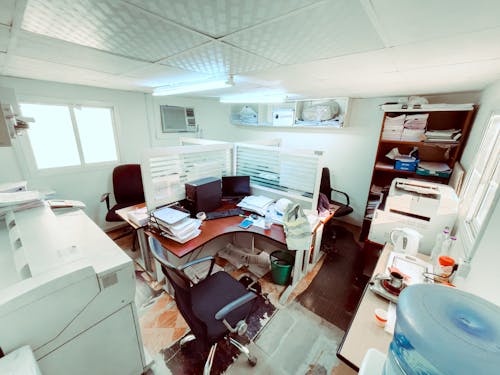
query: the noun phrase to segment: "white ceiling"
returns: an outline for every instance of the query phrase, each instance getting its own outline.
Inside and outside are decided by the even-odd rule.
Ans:
[[[488,84],[500,78],[500,1],[484,0],[235,0],[0,0],[0,74],[5,75],[112,88],[150,92],[154,87],[208,79],[217,76],[233,74],[236,85],[230,88],[201,92],[196,96],[216,96],[245,93],[284,93],[301,98],[341,96],[363,97],[442,93],[483,89]]]

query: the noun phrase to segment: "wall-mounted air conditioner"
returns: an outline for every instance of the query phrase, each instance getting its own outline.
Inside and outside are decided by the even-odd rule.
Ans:
[[[197,132],[197,126],[195,118],[194,109],[176,106],[160,105],[160,109],[162,129],[162,133],[181,132]]]

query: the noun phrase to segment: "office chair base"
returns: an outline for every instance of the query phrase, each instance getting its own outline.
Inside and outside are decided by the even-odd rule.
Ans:
[[[257,364],[257,359],[255,356],[251,355],[249,349],[234,339],[230,337],[229,340],[230,344],[231,344],[236,347],[239,351],[247,356],[248,363],[253,367]]]

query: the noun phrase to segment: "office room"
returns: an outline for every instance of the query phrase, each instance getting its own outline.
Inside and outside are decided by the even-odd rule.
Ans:
[[[283,0],[103,0],[0,0],[0,373],[27,374],[371,374],[496,374],[500,365],[500,274],[497,269],[500,259],[495,231],[500,227],[499,191],[500,127],[500,5],[497,1]]]

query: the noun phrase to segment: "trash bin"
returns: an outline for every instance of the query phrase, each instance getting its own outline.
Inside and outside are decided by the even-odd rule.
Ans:
[[[289,282],[294,262],[294,256],[288,252],[279,250],[271,253],[270,256],[271,270],[273,282],[280,285],[287,285]]]

